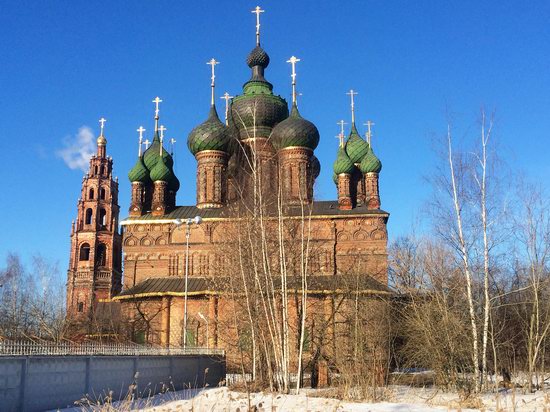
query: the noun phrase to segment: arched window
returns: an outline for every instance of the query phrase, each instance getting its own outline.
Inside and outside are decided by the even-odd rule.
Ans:
[[[91,188],[89,192],[89,199],[92,200],[94,199],[94,188]]]
[[[90,257],[90,245],[87,243],[83,243],[80,248],[79,259],[81,261],[88,261]]]
[[[102,166],[104,165],[100,166],[100,175],[103,175],[104,173],[104,166]]]
[[[106,226],[106,210],[102,208],[101,210],[100,208],[99,221],[100,225],[102,226]]]
[[[95,174],[97,175],[98,171],[98,166],[95,166],[94,169]]]
[[[83,312],[84,307],[84,303],[83,302],[79,302],[78,305],[77,309],[79,313],[80,312]]]
[[[100,198],[101,200],[105,200],[106,196],[106,192],[105,188],[101,188],[100,191]]]
[[[90,224],[92,223],[92,215],[93,213],[91,208],[90,208],[86,210],[85,219],[85,224],[89,225]]]
[[[96,264],[99,268],[106,265],[106,246],[103,244],[99,244],[99,245],[96,250]]]

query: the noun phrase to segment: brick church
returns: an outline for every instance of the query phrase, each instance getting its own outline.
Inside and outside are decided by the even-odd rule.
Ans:
[[[139,129],[139,150],[135,165],[128,174],[131,185],[131,201],[128,214],[119,224],[118,182],[112,178],[113,162],[107,155],[103,124],[97,142],[97,154],[91,158],[89,170],[83,180],[76,221],[71,227],[71,253],[68,274],[67,312],[74,319],[91,320],[104,303],[115,307],[127,338],[136,342],[167,346],[200,346],[226,349],[229,364],[249,355],[251,333],[253,340],[257,323],[278,324],[280,308],[285,308],[293,349],[301,338],[308,358],[335,363],[351,333],[357,334],[358,311],[362,320],[360,328],[368,331],[366,339],[377,340],[383,332],[384,307],[381,303],[387,295],[387,222],[389,214],[380,208],[379,176],[382,166],[370,143],[370,129],[364,139],[358,131],[355,123],[354,91],[350,91],[352,111],[351,128],[346,138],[343,127],[333,166],[336,200],[320,201],[315,199],[313,186],[322,168],[315,154],[321,136],[315,125],[301,116],[297,101],[295,64],[300,60],[292,57],[292,103],[275,94],[266,74],[271,59],[260,45],[259,28],[257,23],[256,45],[245,59],[251,74],[240,95],[226,99],[225,115],[220,119],[215,103],[215,59],[210,62],[212,67],[210,107],[203,108],[208,118],[188,134],[188,148],[196,159],[196,204],[178,207],[177,198],[180,182],[174,171],[174,159],[164,139],[160,118],[159,97],[153,101],[156,106],[151,144],[143,139],[144,128]],[[303,319],[303,332],[296,334]],[[190,186],[190,176],[181,177]]]

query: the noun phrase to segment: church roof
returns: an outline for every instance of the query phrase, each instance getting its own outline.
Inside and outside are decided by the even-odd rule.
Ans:
[[[392,293],[388,287],[370,276],[364,275],[359,276],[341,275],[310,275],[308,279],[308,294],[326,294],[335,292],[340,293],[353,292],[358,289],[361,294],[385,294]],[[126,290],[112,299],[121,300],[137,298],[169,296],[184,296],[185,284],[184,278],[178,277],[160,277],[158,278],[149,278]],[[222,277],[197,277],[189,276],[188,281],[188,296],[195,296],[217,294],[229,290],[229,279]],[[301,290],[301,277],[289,276],[288,281],[288,288],[292,290]],[[279,288],[280,278],[274,278],[274,287]]]
[[[179,219],[193,218],[198,215],[204,219],[222,219],[228,216],[229,209],[225,208],[202,209],[195,206],[177,206],[174,210],[162,216],[154,216],[150,213],[135,217],[129,217],[121,221],[123,225],[132,223],[138,221],[156,221],[156,223],[164,223],[161,221],[167,221]],[[388,218],[389,213],[380,209],[376,210],[368,209],[364,206],[360,206],[349,210],[339,210],[338,203],[335,199],[331,201],[314,201],[313,204],[312,216],[338,216],[361,215],[381,215]],[[288,216],[300,216],[302,212],[301,207],[298,206],[289,208],[286,214]]]

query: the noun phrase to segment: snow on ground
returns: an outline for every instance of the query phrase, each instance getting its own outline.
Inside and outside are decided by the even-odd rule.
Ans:
[[[526,411],[524,412],[550,410],[550,398],[542,392],[524,395],[507,391],[498,394],[498,407],[496,394],[483,395],[478,399],[471,399],[465,403],[460,404],[458,393],[445,393],[432,389],[424,389],[399,386],[393,386],[390,391],[387,402],[370,403],[366,402],[358,403],[341,401],[336,399],[311,396],[313,391],[309,390],[297,395],[288,395],[265,393],[253,393],[250,397],[250,405],[252,409],[261,412],[276,411],[283,412],[323,412],[328,411],[343,412],[416,412],[455,411],[459,410],[464,412],[475,411]],[[192,398],[184,400],[175,400],[165,403],[153,405],[142,410],[149,412],[200,412],[204,411],[221,412],[243,412],[249,410],[249,403],[246,393],[232,391],[227,388],[217,388],[202,391]]]
[[[510,390],[494,394],[488,394],[460,403],[458,393],[447,393],[434,389],[414,388],[396,385],[388,388],[386,401],[374,403],[364,402],[347,402],[329,398],[330,390],[304,390],[298,395],[287,395],[260,392],[250,394],[250,410],[248,396],[244,393],[230,390],[226,388],[199,389],[170,392],[131,402],[115,402],[113,410],[100,407],[63,409],[63,412],[73,412],[85,410],[104,411],[109,410],[155,412],[245,412],[251,410],[259,412],[397,412],[433,412],[460,411],[464,412],[481,411],[487,412],[516,411],[528,412],[535,411],[550,411],[550,396],[541,391],[531,394],[523,394]]]

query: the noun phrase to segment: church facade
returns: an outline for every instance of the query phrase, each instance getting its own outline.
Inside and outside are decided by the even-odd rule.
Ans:
[[[354,115],[353,91],[349,92],[352,102],[352,120],[350,134],[345,138],[343,130],[333,166],[336,199],[331,201],[315,200],[314,187],[321,166],[315,154],[321,136],[315,125],[301,116],[297,104],[295,63],[300,60],[292,57],[292,103],[273,93],[273,85],[265,78],[270,56],[261,48],[257,31],[257,43],[246,59],[251,74],[240,95],[227,100],[224,121],[220,120],[215,103],[214,60],[212,62],[211,103],[206,120],[188,133],[188,148],[196,159],[196,204],[177,207],[176,198],[180,183],[174,172],[172,154],[166,149],[160,119],[159,98],[155,99],[155,125],[151,145],[142,150],[142,127],[140,133],[138,158],[128,175],[131,185],[131,205],[118,233],[117,183],[111,179],[112,160],[106,157],[103,131],[98,141],[98,155],[91,159],[90,171],[84,180],[77,221],[73,226],[68,288],[69,315],[82,316],[104,301],[118,305],[130,338],[137,342],[168,346],[192,345],[227,349],[228,366],[237,364],[247,350],[246,337],[260,319],[262,299],[278,301],[269,307],[277,312],[283,304],[289,318],[290,329],[296,332],[303,314],[306,327],[309,357],[329,360],[338,356],[359,299],[370,303],[362,309],[372,331],[382,335],[384,308],[380,303],[387,294],[387,224],[389,213],[382,211],[378,185],[382,162],[375,156],[369,137],[366,141],[357,131]],[[123,256],[124,274],[122,283],[120,260]],[[301,335],[294,333],[293,348]],[[104,198],[95,195],[105,187]]]

